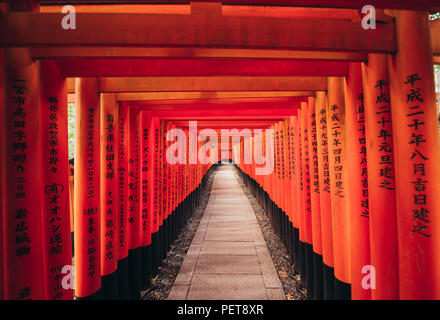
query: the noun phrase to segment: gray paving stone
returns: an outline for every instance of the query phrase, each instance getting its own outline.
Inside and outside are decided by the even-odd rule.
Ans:
[[[266,245],[262,246],[256,246],[256,249],[262,272],[264,281],[266,288],[282,288],[281,282],[274,266]]]
[[[204,241],[201,249],[200,254],[212,254],[245,255],[257,255],[255,248],[254,242],[243,242],[237,241],[239,242],[227,241]]]
[[[247,231],[243,230],[237,230],[233,231],[229,230],[210,230],[210,232],[207,232],[205,236],[205,241],[241,241],[252,242],[253,240],[252,234],[251,230],[248,229]]]
[[[188,250],[184,260],[178,274],[174,283],[174,285],[189,285],[191,282],[192,277],[194,272],[201,248],[201,246],[199,245],[194,245],[192,244]]]
[[[261,274],[259,275],[236,275],[198,274],[194,274],[194,279],[189,289],[187,296],[187,300],[197,300],[201,299],[206,300],[265,300],[268,298]]]
[[[171,290],[167,298],[167,300],[185,300],[189,287],[188,285],[174,285]]]
[[[279,288],[266,288],[267,296],[268,296],[268,300],[286,300],[286,297],[284,292],[283,289]]]
[[[221,230],[229,230],[233,231],[238,230],[238,231],[243,230],[252,230],[249,224],[245,222],[235,221],[227,222],[229,221],[223,221],[218,222],[210,222],[207,229],[208,231]]]
[[[222,222],[220,221],[229,222],[227,221],[232,222],[237,221],[248,222],[248,220],[246,216],[212,216],[210,221],[213,222]]]
[[[228,255],[214,254],[203,254],[199,257],[196,268],[194,273],[201,273],[224,274],[261,274],[261,270],[257,256]]]
[[[254,241],[256,246],[262,246],[266,245],[263,235],[259,226],[260,225],[254,224],[250,224],[250,228],[252,232],[253,238]]]

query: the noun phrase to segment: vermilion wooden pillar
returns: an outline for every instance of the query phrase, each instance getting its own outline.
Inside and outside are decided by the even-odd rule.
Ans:
[[[273,148],[274,152],[274,168],[272,178],[272,184],[271,197],[274,203],[277,204],[278,196],[278,192],[279,170],[279,162],[278,141],[278,125],[276,122],[273,127],[274,129],[274,144]],[[247,170],[247,166],[244,163],[243,159],[244,159],[243,155],[241,155],[241,163],[243,163],[243,167]],[[245,142],[243,142],[243,146],[245,146]],[[272,216],[273,218],[273,212],[272,214],[271,218]]]
[[[118,166],[117,173],[118,177],[117,184],[118,191],[117,222],[117,245],[118,267],[118,283],[119,299],[126,299],[130,298],[129,277],[128,248],[129,250],[128,235],[128,217],[127,210],[128,188],[128,164],[129,124],[128,107],[126,103],[118,103],[118,120],[117,133],[118,145]]]
[[[292,152],[291,148],[292,146],[290,137],[291,137],[290,119],[288,118],[283,121],[284,131],[284,146],[285,178],[285,183],[284,187],[288,190],[291,188],[292,182],[292,166],[291,162]],[[290,226],[292,222],[292,196],[285,196],[286,213],[288,217],[289,222]],[[256,141],[254,137],[254,143]]]
[[[179,230],[179,222],[180,210],[178,194],[179,188],[179,178],[178,174],[179,166],[178,164],[173,164],[175,165],[171,165],[173,178],[173,196],[172,198],[174,210],[173,215],[174,215],[173,220],[173,240],[175,240],[178,234]],[[173,126],[173,130],[175,128],[174,124]]]
[[[287,128],[286,121],[284,120],[280,122],[281,132],[282,170],[282,190],[286,190],[290,184],[289,168],[288,157],[288,145]],[[283,212],[282,210],[282,241],[285,243],[286,247],[289,247],[289,227],[288,229],[290,223],[289,218],[289,198],[282,194],[281,196]],[[253,177],[255,177],[255,168],[253,171]],[[251,140],[253,144],[253,136]]]
[[[288,161],[290,177],[290,186],[288,187],[291,191],[289,195],[290,206],[289,211],[290,209],[290,219],[293,228],[297,228],[297,223],[295,220],[296,192],[295,194],[296,188],[295,180],[296,172],[295,162],[296,158],[295,151],[296,138],[295,131],[296,121],[296,117],[290,116],[287,121],[288,129],[287,133],[289,146],[289,154]]]
[[[140,131],[141,137],[140,157],[141,173],[141,182],[140,186],[141,190],[141,245],[143,249],[142,258],[144,272],[143,275],[144,287],[149,284],[151,276],[151,229],[152,217],[150,209],[151,194],[150,193],[150,180],[149,171],[151,170],[151,166],[149,156],[149,141],[150,135],[149,135],[151,123],[151,111],[141,111],[141,127]]]
[[[303,112],[302,108],[298,110],[297,127],[297,133],[298,148],[297,169],[298,178],[297,176],[298,194],[298,203],[297,203],[299,230],[299,239],[303,244],[305,241],[305,230],[303,218],[304,202],[303,192],[304,188],[303,181],[303,168],[302,161],[303,157],[302,153],[303,146],[302,142],[302,138],[303,132],[302,134],[303,123],[301,120],[301,116]]]
[[[97,298],[100,294],[99,290],[101,286],[100,242],[100,118],[99,97],[96,78],[77,78],[75,84],[75,158],[74,181],[74,197],[75,201],[74,214],[75,277],[76,284],[75,295],[79,298]]]
[[[169,122],[164,120],[162,139],[162,161],[163,169],[164,187],[163,185],[164,195],[163,203],[164,209],[164,240],[165,246],[164,255],[167,251],[168,241],[168,228],[169,222],[168,218],[170,213],[170,196],[169,192],[170,186],[170,176],[169,167],[166,158],[166,152],[168,143],[166,140],[166,134],[169,129]]]
[[[348,174],[349,189],[346,193],[348,202],[347,210],[350,217],[350,236],[352,300],[367,300],[371,298],[371,291],[362,279],[365,277],[365,267],[370,265],[369,225],[368,192],[368,181],[365,130],[365,115],[363,97],[361,70],[361,63],[350,63],[348,76],[345,79],[346,133],[346,141],[347,159],[346,166]]]
[[[188,180],[189,174],[189,167],[188,163],[189,155],[189,129],[185,129],[186,145],[186,159],[187,159],[186,163],[183,168],[183,186],[184,184],[183,193],[183,200],[184,202],[187,196],[188,196],[189,186],[189,178]],[[187,207],[185,207],[185,217],[186,219],[187,211]],[[159,158],[158,156],[158,160],[159,162]]]
[[[70,227],[69,190],[68,173],[68,141],[67,108],[67,88],[65,79],[61,76],[58,62],[43,59],[40,63],[40,105],[41,169],[41,206],[42,228],[42,244],[44,261],[45,291],[45,299],[60,299],[73,300],[73,286],[63,288],[63,278],[66,274],[62,267],[72,265],[72,249]]]
[[[179,206],[179,211],[178,224],[180,228],[181,205],[183,190],[183,179],[182,175],[183,165],[178,163],[174,166],[176,166],[176,191],[177,202]]]
[[[396,200],[395,196],[396,188],[395,182],[396,178],[394,166],[394,152],[392,120],[389,85],[389,79],[387,67],[387,59],[385,55],[370,53],[368,63],[363,64],[362,71],[364,94],[366,137],[368,176],[370,235],[370,251],[372,271],[370,285],[375,281],[375,289],[371,290],[372,299],[398,299],[399,276],[398,267],[399,263],[398,256],[397,227]]]
[[[101,145],[100,149],[101,155],[101,171],[100,200],[101,246],[101,263],[102,291],[104,299],[114,299],[118,297],[117,273],[116,273],[118,257],[117,248],[117,212],[118,190],[117,186],[118,176],[118,143],[118,110],[115,93],[101,93],[100,100],[100,115]]]
[[[128,109],[128,157],[128,193],[127,204],[128,226],[129,259],[130,271],[130,290],[132,299],[138,299],[140,295],[141,285],[141,251],[140,247],[141,233],[141,221],[140,198],[140,181],[139,177],[140,171],[140,141],[139,130],[140,112],[137,106],[128,104]]]
[[[159,263],[163,259],[164,251],[164,231],[165,207],[165,194],[164,190],[165,184],[164,170],[163,157],[163,151],[164,147],[163,143],[164,139],[164,122],[163,120],[159,122],[159,130],[157,159],[158,171],[158,193],[159,231],[158,235],[159,247]]]
[[[292,207],[292,214],[293,236],[293,245],[295,264],[295,271],[299,274],[299,255],[300,251],[299,234],[300,223],[299,222],[299,210],[298,206],[299,200],[299,174],[300,170],[299,157],[299,148],[300,142],[298,136],[299,136],[298,129],[297,116],[291,116],[289,120],[290,120],[290,128],[291,156],[290,165],[291,163],[292,179],[291,189]]]
[[[139,117],[139,109],[134,105],[129,105],[128,110],[129,127],[128,148],[128,206],[127,204],[128,222],[129,246],[129,251],[138,248],[140,241],[140,226],[141,218],[140,214],[139,189]]]
[[[310,160],[309,145],[309,130],[307,118],[308,114],[308,102],[301,102],[301,113],[300,117],[301,125],[301,141],[302,149],[301,147],[302,167],[302,199],[303,205],[301,214],[304,231],[304,239],[305,243],[304,250],[305,255],[303,259],[305,264],[305,272],[308,294],[310,297],[314,297],[314,290],[313,285],[314,281],[313,276],[313,246],[312,223],[311,198]]]
[[[280,179],[281,177],[280,186],[280,207],[283,212],[283,216],[287,211],[286,198],[283,193],[283,190],[285,190],[286,180],[286,167],[285,169],[286,164],[285,139],[285,131],[284,122],[282,121],[280,122],[279,123],[279,141],[280,163]]]
[[[276,122],[274,126],[275,130],[275,135],[274,146],[275,154],[275,165],[274,170],[275,168],[274,183],[275,186],[274,191],[274,198],[275,206],[274,210],[272,214],[272,223],[275,228],[275,231],[280,235],[280,227],[279,218],[281,214],[282,209],[281,208],[281,183],[282,179],[281,164],[282,156],[281,158],[280,143],[280,124]],[[249,175],[249,165],[245,164],[246,171]],[[244,140],[244,146],[246,147],[249,141]]]
[[[292,165],[291,161],[293,154],[291,134],[290,118],[288,118],[283,120],[284,132],[284,151],[285,159],[284,157],[285,167],[285,180],[284,189],[289,191],[288,195],[284,196],[285,200],[286,210],[286,224],[285,228],[286,232],[285,241],[288,249],[292,256],[294,255],[293,225],[292,202]],[[253,141],[256,141],[255,136]],[[260,181],[257,182],[261,185]],[[261,177],[256,177],[259,179]]]
[[[297,221],[298,229],[298,242],[299,246],[297,251],[295,254],[295,261],[296,259],[295,267],[296,271],[301,274],[302,278],[304,278],[304,241],[305,243],[304,234],[304,229],[302,216],[303,204],[302,191],[303,187],[302,176],[303,169],[302,168],[302,147],[301,138],[302,134],[301,129],[301,114],[302,110],[300,109],[296,118],[296,126],[294,126],[296,140],[295,150],[296,178],[294,183],[298,187],[293,191],[296,192],[296,217],[293,219]]]
[[[4,114],[4,136],[2,157],[4,157],[4,175],[2,179],[4,186],[2,202],[2,231],[4,275],[4,299],[44,299],[43,257],[41,244],[42,238],[41,232],[40,197],[41,182],[40,169],[40,156],[41,150],[38,139],[40,133],[39,129],[38,70],[37,62],[31,60],[30,49],[18,48],[6,48],[4,52],[4,86],[4,99],[1,103]]]
[[[303,203],[303,210],[304,236],[305,242],[311,245],[313,243],[312,226],[312,209],[311,204],[310,169],[310,163],[309,140],[309,130],[307,118],[308,114],[308,103],[304,101],[301,105],[301,145],[302,161],[301,161],[303,170],[302,171],[304,196]]]
[[[274,127],[275,133],[274,148],[275,162],[274,173],[275,171],[274,179],[275,183],[274,194],[274,201],[278,207],[280,204],[280,187],[281,175],[280,142],[280,134],[279,123],[275,123]],[[248,165],[244,163],[246,170],[248,170]],[[244,139],[244,147],[245,145],[246,147],[247,143]]]
[[[173,215],[174,215],[173,220],[173,240],[176,236],[176,230],[177,224],[176,217],[178,213],[177,212],[178,201],[177,192],[178,189],[177,184],[177,172],[178,166],[176,165],[170,165],[171,169],[172,181],[172,189],[171,191],[172,195],[171,199],[172,203]],[[170,129],[174,129],[176,125],[172,125]],[[172,144],[170,141],[168,145]]]
[[[328,145],[327,108],[328,110],[326,93],[322,91],[316,92],[316,103],[315,107],[316,113],[316,127],[317,135],[319,176],[320,196],[321,223],[322,239],[323,264],[323,298],[327,300],[334,299],[334,269],[333,246],[332,217],[330,190],[330,175]]]
[[[328,77],[328,100],[327,119],[328,141],[330,173],[330,182],[332,213],[334,264],[334,268],[336,281],[335,286],[335,299],[345,299],[350,298],[350,226],[349,213],[347,207],[347,195],[350,190],[347,183],[347,167],[346,142],[345,112],[344,91],[344,79],[336,77]]]
[[[314,299],[319,300],[323,300],[323,281],[322,238],[320,199],[321,190],[319,183],[319,161],[318,150],[317,127],[316,102],[315,97],[308,97],[308,110],[307,114],[309,147],[310,185],[311,215],[313,247],[313,271]]]
[[[287,209],[286,208],[286,198],[283,194],[283,190],[285,190],[285,181],[286,183],[285,175],[286,177],[285,168],[285,161],[284,138],[284,124],[281,120],[278,124],[278,134],[279,140],[278,138],[279,162],[279,196],[278,194],[279,202],[279,211],[278,218],[279,232],[281,240],[285,243],[285,218]],[[253,167],[251,163],[250,167],[252,171],[252,178],[253,176]],[[249,143],[250,145],[252,140],[248,138]]]
[[[308,136],[309,163],[310,179],[310,198],[312,234],[314,252],[322,256],[322,240],[321,225],[320,202],[319,197],[320,193],[319,182],[318,157],[317,144],[316,123],[315,102],[315,97],[309,97],[308,100],[307,116]]]
[[[397,220],[399,251],[399,298],[404,299],[440,299],[440,215],[440,166],[439,129],[435,98],[433,70],[433,61],[428,13],[415,11],[395,11],[398,50],[396,55],[389,58],[391,109],[393,124],[395,155]]]
[[[155,276],[157,273],[157,268],[159,264],[158,239],[158,234],[160,218],[159,216],[158,179],[158,155],[159,133],[160,129],[159,124],[159,119],[156,117],[152,117],[149,135],[149,150],[150,154],[149,157],[150,161],[149,161],[151,170],[149,172],[149,181],[151,182],[149,187],[151,199],[150,204],[150,213],[152,216],[151,234],[152,242],[151,241],[152,248],[152,276]]]
[[[166,141],[166,135],[168,131],[172,129],[172,123],[166,120],[165,126],[165,130],[163,138],[163,149],[164,147],[163,156],[163,160],[166,174],[167,178],[166,195],[166,204],[167,208],[166,217],[165,240],[165,255],[168,250],[171,244],[174,239],[173,236],[173,218],[174,206],[173,202],[175,194],[172,189],[173,187],[173,173],[172,171],[174,166],[169,164],[166,158],[166,152],[171,143],[170,141]]]

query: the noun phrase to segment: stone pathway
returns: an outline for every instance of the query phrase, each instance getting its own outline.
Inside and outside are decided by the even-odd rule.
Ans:
[[[231,164],[224,164],[217,170],[212,187],[209,201],[202,219],[169,295],[168,300],[285,300],[285,295],[262,234],[251,204],[239,185]]]

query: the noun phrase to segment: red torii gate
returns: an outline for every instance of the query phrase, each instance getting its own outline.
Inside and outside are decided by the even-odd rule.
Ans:
[[[157,267],[160,259],[171,239],[164,237],[176,232],[176,220],[167,219],[187,214],[207,168],[188,165],[166,166],[164,133],[171,127],[185,127],[183,120],[197,120],[208,127],[214,119],[223,128],[271,128],[275,129],[276,173],[263,178],[255,176],[255,167],[240,162],[239,166],[267,192],[280,211],[276,215],[287,216],[303,248],[295,251],[305,265],[301,272],[315,297],[346,297],[349,293],[353,299],[439,298],[439,260],[438,178],[439,149],[437,119],[432,71],[433,55],[439,56],[438,22],[429,22],[425,13],[414,11],[391,11],[395,23],[385,15],[377,30],[362,30],[353,12],[325,10],[316,12],[326,19],[319,25],[311,18],[314,9],[290,12],[297,20],[279,18],[280,10],[267,17],[221,15],[221,6],[194,5],[190,8],[193,15],[120,15],[108,13],[82,13],[77,15],[78,32],[68,37],[59,27],[60,15],[47,13],[7,12],[0,17],[1,63],[5,71],[0,83],[0,94],[6,103],[2,114],[4,147],[2,161],[2,227],[4,284],[0,292],[2,298],[72,298],[72,291],[61,288],[62,266],[71,264],[67,186],[67,141],[66,104],[69,84],[65,77],[77,77],[75,92],[77,119],[75,169],[75,239],[76,297],[95,297],[99,291],[112,295],[116,289],[115,272],[126,275],[130,286],[119,291],[134,298]],[[388,9],[440,10],[436,1],[341,1],[314,1],[313,6],[358,9],[367,4]],[[209,92],[221,95],[230,91],[244,91],[249,96],[232,101],[220,97],[214,101],[186,101],[180,93]],[[361,266],[375,266],[378,287],[373,291],[362,288]],[[168,93],[181,101],[152,101],[143,94],[156,92]],[[277,100],[282,91],[317,91],[309,94]],[[316,286],[320,255],[325,265],[323,287]],[[312,6],[309,2],[291,0],[270,3]],[[224,1],[225,4],[267,4],[263,1]],[[247,39],[237,36],[235,24],[246,29]],[[277,222],[285,242],[292,243],[283,225]],[[286,199],[281,191],[292,187],[293,198]],[[132,31],[144,29],[150,25],[151,36]],[[296,173],[287,177],[285,169],[290,164]],[[117,230],[118,237],[109,242],[108,234]],[[258,32],[266,26],[272,26],[270,33]],[[267,99],[258,96],[258,92],[270,92]],[[31,157],[41,152],[41,158],[30,161]],[[114,33],[96,27],[97,22]],[[332,289],[332,271],[337,281]],[[39,59],[39,71],[32,57]],[[118,243],[123,250],[111,250]],[[183,176],[192,178],[185,185]],[[41,208],[41,218],[34,212]],[[225,37],[220,30],[229,30]],[[364,211],[367,200],[369,213]]]

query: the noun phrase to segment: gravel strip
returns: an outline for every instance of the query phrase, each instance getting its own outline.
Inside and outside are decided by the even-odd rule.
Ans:
[[[234,167],[237,179],[244,192],[248,198],[253,208],[255,213],[274,264],[282,284],[287,300],[308,300],[307,295],[307,290],[300,284],[300,275],[294,272],[294,261],[290,254],[278,236],[274,231],[268,218],[265,212],[261,207],[256,199],[243,182],[237,168]]]
[[[178,237],[171,246],[166,258],[162,262],[157,276],[152,279],[152,286],[141,294],[143,300],[165,300],[168,296],[183,262],[195,234],[198,228],[209,200],[210,192],[215,174],[218,169],[214,169],[208,176],[205,190],[203,190],[200,203],[182,230]]]

